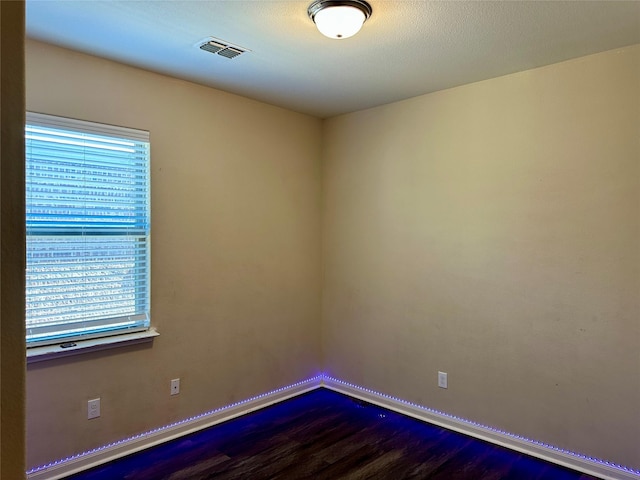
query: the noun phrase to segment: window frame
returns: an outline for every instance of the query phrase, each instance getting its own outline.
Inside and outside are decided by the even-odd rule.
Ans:
[[[132,270],[142,269],[142,274],[132,274],[133,303],[129,299],[128,304],[133,305],[134,313],[96,319],[59,321],[58,326],[68,325],[66,334],[64,327],[48,336],[44,333],[40,334],[44,338],[36,338],[34,331],[44,331],[57,325],[37,327],[36,322],[28,324],[25,319],[27,349],[35,349],[52,353],[45,347],[53,345],[65,348],[69,353],[73,350],[94,349],[97,344],[111,345],[120,342],[131,343],[131,338],[151,339],[158,334],[150,325],[151,259],[150,250],[151,244],[150,162],[151,158],[150,135],[147,131],[32,112],[27,112],[25,130],[25,172],[28,173],[31,160],[28,140],[29,130],[34,128],[55,129],[75,134],[103,137],[129,142],[135,142],[136,153],[131,156],[142,154],[142,167],[137,167],[144,175],[140,190],[134,187],[136,196],[142,198],[144,204],[142,208],[134,206],[134,200],[123,205],[142,211],[143,225],[137,234],[121,233],[126,230],[126,225],[118,230],[118,224],[104,237],[104,241],[127,242],[132,245],[129,249],[135,252],[131,259],[136,265]],[[38,230],[38,233],[29,233],[29,215],[26,209],[25,216],[27,246],[32,238],[45,238],[52,235],[43,232],[46,228],[39,230],[32,225],[32,230]],[[100,235],[93,233],[79,233],[63,229],[55,234],[62,238],[66,231],[68,237],[76,239],[90,237],[97,241]],[[29,176],[25,174],[26,206],[30,206],[29,189]],[[90,230],[90,224],[78,222],[76,228]],[[71,333],[71,325],[78,325],[81,332]],[[28,249],[27,254],[27,273],[31,265]],[[88,257],[87,265],[99,257]],[[137,244],[139,238],[144,238],[144,245]],[[26,301],[30,298],[28,294],[29,285],[27,282]],[[70,294],[70,289],[62,292],[62,296]],[[90,147],[84,146],[79,147],[83,152]],[[90,143],[91,138],[80,142]],[[91,219],[91,215],[87,213],[86,218]],[[90,242],[86,242],[88,251]],[[143,262],[142,268],[137,262]],[[81,260],[78,265],[85,265]],[[64,217],[64,213],[57,216]]]

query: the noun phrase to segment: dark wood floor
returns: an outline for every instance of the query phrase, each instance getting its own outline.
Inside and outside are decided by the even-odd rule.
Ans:
[[[397,414],[350,398],[325,389],[320,389],[279,404],[68,478],[75,480],[161,480],[248,479],[351,479],[514,480],[590,480],[594,478]]]

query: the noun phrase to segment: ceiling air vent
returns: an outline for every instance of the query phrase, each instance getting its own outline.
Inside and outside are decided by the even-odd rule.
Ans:
[[[196,46],[202,50],[219,55],[228,59],[232,59],[240,55],[249,51],[249,50],[223,41],[212,37],[208,37],[198,42]]]

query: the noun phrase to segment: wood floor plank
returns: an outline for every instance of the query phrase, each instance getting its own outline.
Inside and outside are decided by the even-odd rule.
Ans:
[[[595,480],[595,478],[454,432],[324,389],[314,391],[216,426],[73,476],[69,480],[293,480],[303,479],[324,480],[359,480],[363,479],[392,480]]]

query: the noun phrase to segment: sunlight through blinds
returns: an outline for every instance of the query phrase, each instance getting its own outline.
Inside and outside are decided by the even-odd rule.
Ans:
[[[27,342],[30,346],[146,329],[149,325],[149,274],[150,196],[149,167],[150,149],[148,132],[38,114],[27,113],[26,133],[26,220],[27,242],[26,307]]]

